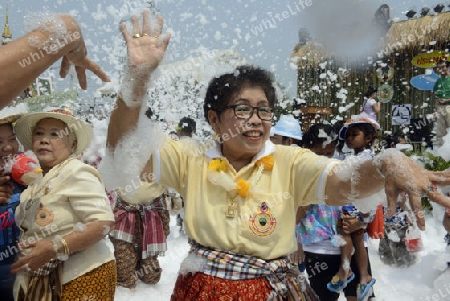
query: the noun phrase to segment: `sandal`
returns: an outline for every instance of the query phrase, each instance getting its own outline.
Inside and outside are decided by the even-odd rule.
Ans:
[[[345,288],[347,287],[348,283],[349,283],[355,278],[355,274],[353,272],[347,279],[345,282],[340,279],[338,275],[334,275],[332,279],[327,285],[328,290],[329,290],[332,292],[336,292],[336,293],[341,291]]]
[[[372,286],[375,284],[376,280],[375,278],[372,278],[368,284],[358,284],[357,287],[357,300],[360,301],[367,300],[372,291]],[[366,297],[367,295],[367,299]]]

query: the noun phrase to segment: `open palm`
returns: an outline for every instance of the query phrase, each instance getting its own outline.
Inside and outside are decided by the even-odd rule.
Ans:
[[[155,28],[151,28],[150,23],[150,13],[147,9],[143,15],[143,23],[141,28],[137,16],[133,15],[131,18],[133,28],[133,32],[131,34],[127,29],[125,23],[120,24],[120,28],[127,45],[128,57],[128,63],[130,67],[144,67],[147,71],[151,72],[158,66],[165,54],[170,38],[170,34],[167,32],[161,40],[160,37],[163,25],[163,17],[158,17]]]

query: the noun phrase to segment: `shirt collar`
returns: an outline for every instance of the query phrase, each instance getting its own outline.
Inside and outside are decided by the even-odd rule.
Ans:
[[[253,157],[252,162],[254,162],[258,160],[275,152],[276,148],[274,144],[268,139],[265,143],[262,149]],[[220,146],[220,143],[215,142],[215,145],[208,149],[205,153],[206,156],[212,159],[214,158],[218,158],[223,157]]]

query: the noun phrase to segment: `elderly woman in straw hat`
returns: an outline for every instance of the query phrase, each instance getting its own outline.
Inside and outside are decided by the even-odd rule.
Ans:
[[[29,186],[21,195],[21,203],[17,210],[17,223],[21,230],[20,247],[22,255],[12,266],[12,273],[18,273],[15,285],[16,300],[113,300],[116,281],[116,269],[113,253],[103,238],[107,235],[113,225],[114,219],[102,182],[95,168],[83,163],[76,158],[91,143],[92,129],[87,123],[72,116],[70,112],[63,110],[52,111],[30,114],[19,119],[16,124],[16,134],[25,149],[30,149],[36,154],[44,174],[41,180]]]
[[[9,301],[13,301],[13,286],[15,277],[9,273],[10,268],[14,261],[15,256],[17,252],[17,242],[19,230],[15,224],[15,210],[19,203],[21,193],[25,187],[11,180],[11,176],[1,176],[0,183],[0,252],[7,255],[0,258],[0,296],[2,296],[2,300]],[[18,106],[4,108],[0,113],[0,165],[3,174],[5,163],[17,153],[19,149],[19,145],[14,132],[13,123],[18,119],[25,114],[27,109],[25,105],[18,105]]]

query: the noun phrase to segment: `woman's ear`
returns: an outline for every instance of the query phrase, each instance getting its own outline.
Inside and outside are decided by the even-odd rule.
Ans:
[[[373,135],[369,135],[365,136],[365,140],[367,146],[368,145],[370,144],[371,146],[374,140],[375,140]]]
[[[72,144],[71,150],[72,148],[72,153],[76,153],[75,152],[77,148],[77,140],[74,140]]]
[[[220,134],[219,127],[220,129],[219,124],[220,120],[217,111],[211,110],[209,110],[208,113],[208,120],[215,133]]]

